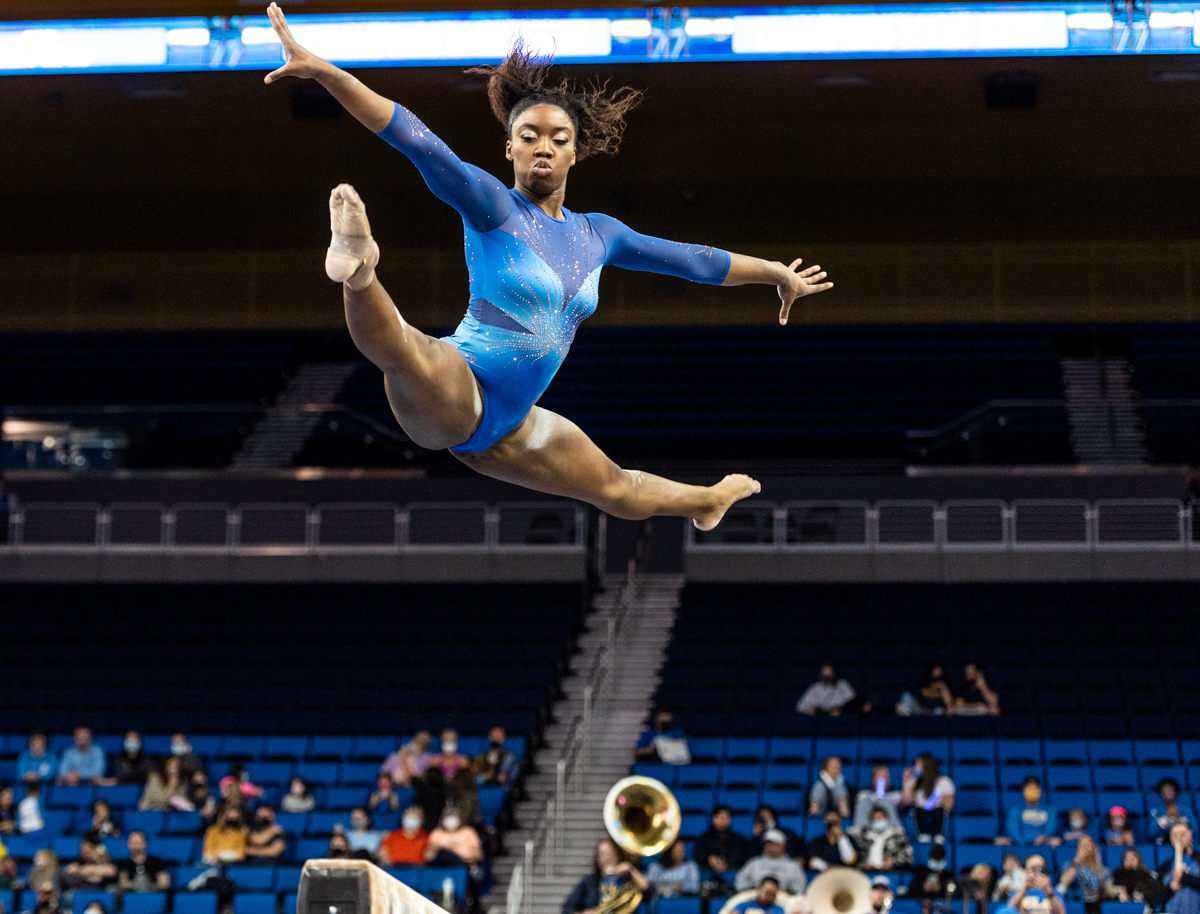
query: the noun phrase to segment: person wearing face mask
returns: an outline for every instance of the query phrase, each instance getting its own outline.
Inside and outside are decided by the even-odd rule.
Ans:
[[[474,868],[482,859],[482,845],[479,835],[474,829],[462,822],[458,812],[450,808],[442,816],[439,826],[430,833],[429,841],[424,854],[425,861],[428,865],[453,867],[465,865]]]
[[[1041,845],[1057,846],[1062,842],[1056,835],[1057,811],[1052,805],[1043,804],[1040,780],[1034,776],[1029,776],[1023,781],[1022,790],[1024,801],[1023,805],[1012,807],[1008,810],[1006,818],[1006,835],[996,839],[996,844]]]
[[[1110,846],[1133,846],[1135,842],[1127,808],[1120,806],[1112,806],[1109,811],[1106,818],[1105,843]]]
[[[889,871],[910,865],[913,858],[912,848],[903,829],[893,824],[882,807],[877,807],[873,810],[867,828],[852,827],[849,832],[856,845],[860,868],[867,871]]]
[[[367,851],[352,851],[344,831],[337,831],[331,836],[325,856],[330,859],[361,859],[371,861],[372,857]]]
[[[423,865],[425,861],[425,852],[429,842],[429,834],[424,828],[423,814],[419,806],[411,806],[404,811],[401,823],[401,828],[391,832],[381,841],[377,854],[377,859],[380,865],[386,867]]]
[[[207,864],[242,862],[246,856],[247,831],[243,817],[243,809],[236,805],[227,805],[219,811],[215,823],[207,828],[204,835],[202,861]]]
[[[1078,807],[1069,811],[1067,815],[1067,829],[1062,836],[1063,842],[1076,842],[1088,835],[1089,818],[1086,812]]]
[[[254,814],[253,823],[247,835],[245,853],[248,861],[272,864],[281,860],[286,851],[286,836],[281,826],[276,822],[274,810],[266,805],[259,807]]]
[[[288,792],[281,801],[281,808],[287,813],[302,813],[311,811],[315,806],[315,800],[306,781],[302,778],[296,776],[290,783]]]
[[[365,808],[356,808],[351,811],[350,824],[350,829],[346,832],[347,840],[352,851],[364,851],[373,856],[377,851],[383,835],[373,828],[373,822],[369,813]]]
[[[203,822],[207,825],[214,821],[219,805],[216,797],[211,791],[206,774],[202,771],[197,771],[191,775],[188,783],[187,798],[194,808],[200,815]]]
[[[805,842],[795,831],[779,824],[776,810],[768,804],[760,804],[755,810],[750,840],[745,844],[745,858],[746,860],[763,854],[764,836],[768,831],[777,830],[785,835],[785,848],[788,856],[799,860],[805,857]]]
[[[952,879],[951,875],[947,870],[947,857],[944,845],[938,844],[930,848],[930,855],[925,865],[916,867],[913,872],[907,896],[923,900],[945,898]]]
[[[819,773],[810,790],[808,816],[821,816],[831,810],[838,812],[842,818],[850,818],[849,793],[843,774],[841,758],[832,755],[822,760]]]
[[[185,778],[189,778],[197,772],[202,771],[204,767],[203,760],[193,752],[192,747],[183,733],[174,733],[171,739],[170,746],[171,755],[179,759],[181,772]]]
[[[1166,844],[1171,827],[1179,823],[1194,824],[1195,814],[1190,805],[1182,801],[1180,787],[1177,781],[1170,777],[1164,777],[1154,789],[1154,794],[1147,803],[1150,810],[1149,824],[1149,837],[1156,844]]]
[[[441,773],[444,780],[448,783],[461,769],[469,767],[470,761],[468,757],[458,751],[458,732],[452,729],[442,731],[440,751],[431,756],[429,762],[430,767],[437,768]]]
[[[902,790],[891,790],[890,769],[885,765],[878,765],[873,770],[869,787],[858,791],[854,804],[853,827],[864,828],[868,826],[875,807],[883,808],[894,825],[902,827],[898,809],[903,797]]]
[[[941,774],[936,758],[931,753],[922,753],[915,761],[913,766],[904,771],[901,804],[912,809],[913,818],[919,841],[925,843],[934,840],[942,840],[946,827],[946,822],[955,805],[955,785],[949,777]]]
[[[842,818],[835,812],[829,812],[824,815],[825,834],[810,840],[808,848],[810,870],[823,871],[832,866],[851,866],[857,862],[857,852],[851,839],[842,831]]]
[[[1025,861],[1025,881],[1022,887],[1009,898],[1006,906],[1000,909],[999,914],[1065,914],[1065,904],[1062,896],[1055,891],[1048,875],[1045,858],[1038,854],[1031,854]]]
[[[658,764],[656,763],[686,764],[691,760],[683,730],[675,725],[672,712],[660,709],[655,715],[652,723],[640,734],[634,750],[634,761],[639,763]]]
[[[507,736],[503,727],[494,727],[488,732],[489,744],[487,749],[473,758],[471,764],[471,772],[475,778],[477,786],[503,786],[512,783],[516,776],[518,764],[516,754],[505,747]]]
[[[820,668],[819,679],[807,688],[797,703],[796,708],[797,713],[811,715],[822,713],[832,716],[840,715],[845,707],[856,698],[856,690],[843,678],[839,678],[832,663],[826,663]]]
[[[89,840],[100,842],[109,837],[118,837],[122,833],[113,818],[111,808],[108,802],[104,800],[95,800],[92,807],[92,819],[89,827],[85,835]]]
[[[152,768],[149,758],[144,754],[140,735],[135,731],[130,731],[125,734],[122,746],[122,750],[113,763],[112,772],[115,783],[145,785]]]
[[[376,789],[372,793],[368,802],[368,808],[373,812],[397,812],[399,808],[399,797],[394,788],[390,775],[382,774],[378,777]]]

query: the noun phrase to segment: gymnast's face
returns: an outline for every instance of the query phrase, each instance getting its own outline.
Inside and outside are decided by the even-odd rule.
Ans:
[[[514,122],[512,133],[506,145],[506,157],[513,162],[517,189],[536,197],[546,197],[563,190],[570,167],[576,162],[574,126],[566,111],[556,105],[539,103],[521,113]]]

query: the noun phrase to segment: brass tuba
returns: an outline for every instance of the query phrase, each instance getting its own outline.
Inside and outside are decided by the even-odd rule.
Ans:
[[[871,887],[869,879],[859,871],[848,867],[831,867],[816,877],[808,887],[807,894],[811,914],[866,914],[873,909],[870,895]]]
[[[637,857],[654,856],[669,847],[678,836],[681,823],[680,807],[670,790],[658,780],[640,776],[631,776],[618,781],[610,790],[603,806],[603,818],[606,829],[613,840],[619,847]],[[596,908],[596,914],[633,914],[641,902],[644,893],[630,880]]]

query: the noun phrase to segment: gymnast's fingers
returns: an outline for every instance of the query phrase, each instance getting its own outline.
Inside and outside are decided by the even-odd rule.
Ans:
[[[794,300],[784,299],[781,308],[779,316],[779,322],[782,326],[787,324],[791,306]]]
[[[798,274],[801,278],[811,277],[813,274],[821,269],[819,265],[815,265],[806,269]]]
[[[796,258],[789,266],[789,270],[794,272],[799,265],[803,262],[801,258]]]

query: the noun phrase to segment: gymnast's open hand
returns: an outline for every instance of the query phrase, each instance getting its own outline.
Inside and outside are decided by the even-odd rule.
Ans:
[[[782,303],[779,318],[780,324],[786,324],[792,304],[798,298],[832,288],[833,282],[821,282],[827,275],[818,264],[799,272],[795,272],[803,261],[798,257],[787,267],[783,283],[776,286]]]
[[[267,84],[285,76],[292,76],[305,79],[315,78],[329,68],[329,64],[321,58],[299,45],[291,34],[283,10],[273,1],[267,11],[275,32],[282,45],[285,65],[268,74],[264,80]]]

